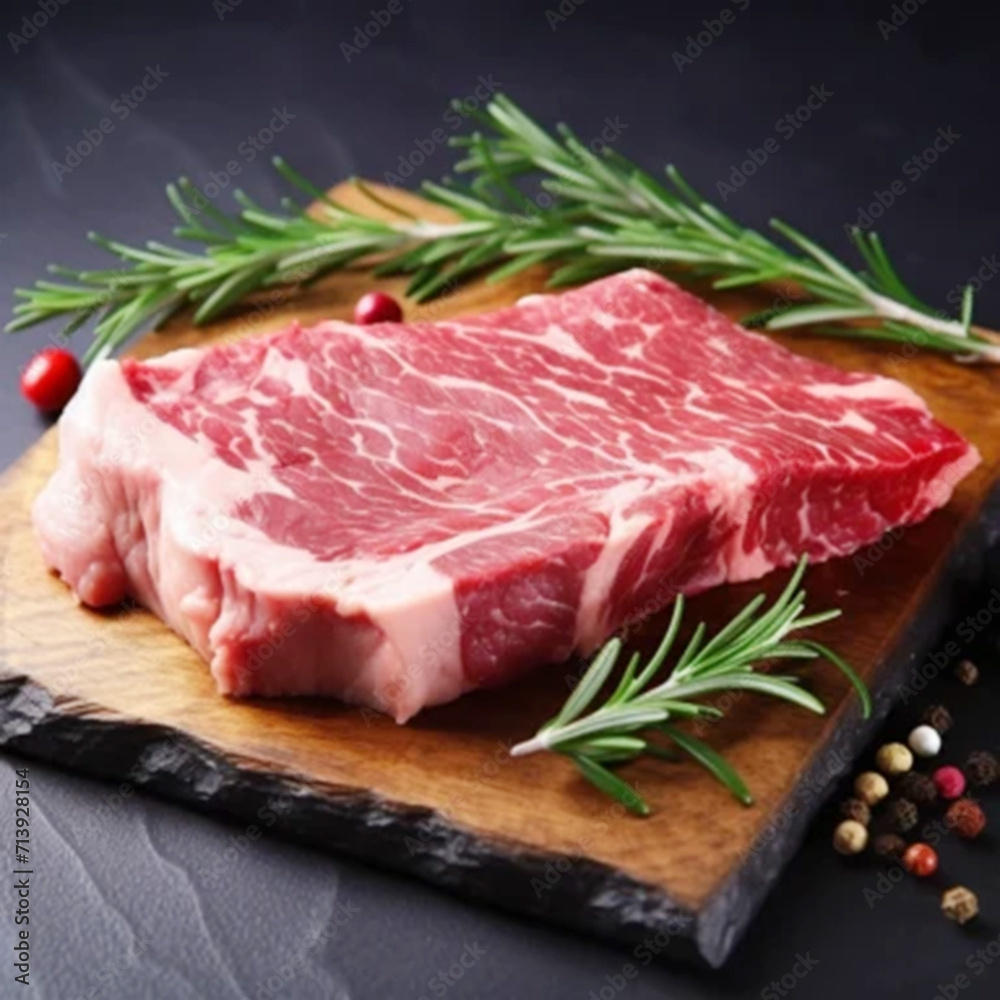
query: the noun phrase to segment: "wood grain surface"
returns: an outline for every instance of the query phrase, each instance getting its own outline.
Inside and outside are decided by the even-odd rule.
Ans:
[[[154,617],[139,608],[100,614],[77,606],[68,589],[44,568],[29,523],[29,505],[57,462],[56,435],[50,430],[0,482],[0,739],[19,749],[130,780],[237,815],[253,816],[264,790],[289,789],[297,803],[287,831],[510,906],[629,940],[654,927],[687,939],[711,962],[721,961],[788,856],[820,797],[807,791],[824,775],[838,774],[870,730],[858,724],[857,701],[833,668],[817,667],[808,683],[831,709],[825,718],[748,694],[725,704],[725,718],[702,733],[741,771],[757,801],[746,809],[695,764],[637,763],[624,769],[656,811],[647,821],[628,817],[584,783],[564,760],[546,754],[512,761],[505,748],[531,734],[564,700],[575,665],[553,665],[502,690],[476,693],[398,727],[386,718],[324,700],[230,701],[217,695],[204,662]],[[899,652],[915,620],[925,614],[961,539],[973,536],[1000,468],[1000,378],[996,369],[956,364],[928,352],[800,335],[781,338],[791,349],[842,367],[891,375],[914,387],[940,419],[978,445],[985,460],[960,486],[948,507],[900,536],[862,573],[848,557],[810,569],[806,578],[812,609],[840,606],[844,616],[817,631],[874,686],[883,710],[891,697],[886,666]],[[184,316],[136,345],[137,356],[274,330],[295,319],[349,318],[354,301],[374,285],[369,273],[358,270],[327,277],[304,292],[274,291],[222,322],[195,330]],[[535,270],[498,286],[475,282],[424,306],[405,305],[409,319],[433,319],[490,310],[540,289],[545,274]],[[777,572],[760,583],[717,589],[690,602],[690,618],[720,624],[761,587],[774,594],[788,578]],[[169,738],[201,766],[158,782],[164,768],[136,767]],[[706,295],[734,318],[771,305],[778,293]],[[647,622],[634,642],[651,644],[662,631],[663,614]],[[211,771],[220,776],[226,795],[192,785]],[[390,195],[427,216],[437,212],[411,195]],[[401,297],[405,283],[388,280],[377,285]],[[336,190],[337,197],[359,205],[353,190]]]

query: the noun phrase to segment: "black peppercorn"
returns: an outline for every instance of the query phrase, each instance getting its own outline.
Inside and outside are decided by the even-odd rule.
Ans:
[[[960,682],[967,686],[971,686],[977,683],[979,676],[979,672],[977,666],[970,660],[966,659],[959,662],[955,668],[955,675]]]
[[[906,832],[916,826],[919,820],[918,809],[914,803],[906,799],[898,799],[890,803],[888,813],[890,823],[896,829],[902,832]]]
[[[892,833],[877,835],[872,844],[874,852],[880,857],[895,861],[900,860],[907,846],[906,841],[901,837]]]
[[[896,785],[897,790],[903,798],[912,802],[919,806],[931,806],[936,800],[938,795],[936,787],[932,779],[924,774],[911,771],[901,776]]]
[[[844,801],[841,805],[840,809],[841,813],[845,818],[854,820],[865,826],[868,825],[871,819],[871,811],[868,805],[864,801],[859,798],[851,798]]]
[[[969,757],[965,766],[965,771],[972,783],[980,787],[986,787],[997,781],[1000,776],[1000,766],[995,756],[987,751],[975,751]]]
[[[923,716],[923,722],[934,728],[938,733],[943,734],[947,732],[953,726],[953,720],[951,715],[947,708],[942,705],[931,705],[925,712]]]

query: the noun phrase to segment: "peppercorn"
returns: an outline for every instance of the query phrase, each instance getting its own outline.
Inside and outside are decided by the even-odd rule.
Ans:
[[[960,798],[951,804],[946,812],[944,819],[946,824],[950,829],[954,829],[961,837],[968,839],[974,839],[982,833],[986,826],[986,818],[980,806],[974,800],[967,798]]]
[[[956,767],[948,765],[938,768],[933,775],[934,784],[942,798],[949,799],[958,799],[965,790],[966,784],[964,776],[960,770]]]
[[[941,751],[942,741],[940,733],[930,725],[923,724],[914,728],[909,735],[907,742],[913,753],[921,757],[933,757]]]
[[[861,823],[849,819],[841,822],[834,831],[833,844],[835,850],[839,853],[845,855],[859,854],[867,844],[868,836],[868,831]]]
[[[922,843],[913,843],[905,850],[902,861],[905,869],[918,877],[926,877],[934,873],[938,866],[938,858],[936,853],[929,845]]]
[[[986,787],[997,781],[1000,776],[1000,766],[995,756],[987,751],[975,751],[969,757],[966,763],[966,771],[973,784],[982,787]]]
[[[376,291],[367,293],[359,299],[355,306],[354,313],[354,323],[361,325],[390,322],[395,323],[402,321],[403,316],[402,308],[396,300],[386,293]]]
[[[875,805],[887,796],[889,792],[889,785],[885,778],[876,772],[868,771],[858,775],[854,783],[854,791],[858,797],[870,806]]]
[[[881,746],[876,754],[876,764],[883,773],[890,776],[898,775],[910,770],[913,764],[913,756],[909,749],[901,743],[893,742]]]
[[[896,834],[888,833],[877,836],[873,841],[873,850],[879,856],[888,860],[898,861],[902,858],[907,846],[906,841]]]
[[[919,806],[930,806],[935,802],[938,796],[937,789],[932,779],[927,775],[913,771],[901,775],[896,785],[897,790],[902,797],[908,799]]]
[[[977,666],[970,660],[966,659],[959,662],[956,666],[954,671],[955,675],[960,682],[967,686],[971,686],[977,683],[979,676],[979,672]]]
[[[80,383],[82,375],[80,364],[70,352],[64,349],[50,346],[43,349],[31,359],[22,371],[20,382],[22,395],[44,413],[54,414],[62,410],[72,397]]]
[[[890,804],[888,814],[890,824],[898,831],[905,832],[913,828],[919,821],[918,809],[914,803],[906,799],[897,799]]]
[[[977,916],[979,909],[978,897],[972,891],[963,886],[955,886],[946,890],[942,895],[941,908],[946,917],[963,925]]]
[[[870,823],[871,817],[871,811],[869,805],[861,799],[856,797],[845,800],[841,805],[840,809],[841,813],[845,818],[854,820],[859,823],[866,826]]]
[[[953,720],[951,715],[947,708],[942,705],[934,705],[927,708],[923,716],[923,721],[934,728],[941,734],[943,734],[950,730],[953,724]]]

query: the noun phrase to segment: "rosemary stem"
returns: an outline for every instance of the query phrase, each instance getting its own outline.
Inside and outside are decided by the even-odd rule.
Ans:
[[[530,739],[517,744],[511,748],[510,753],[511,757],[520,757],[547,750],[549,749],[549,743],[546,737],[546,731],[541,731],[537,735]]]
[[[933,333],[941,333],[965,338],[969,335],[961,323],[955,320],[943,320],[911,308],[900,302],[874,292],[866,292],[862,297],[883,318],[908,323]]]

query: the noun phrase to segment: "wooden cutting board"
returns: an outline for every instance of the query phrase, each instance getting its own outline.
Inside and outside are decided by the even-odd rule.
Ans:
[[[137,608],[101,614],[78,607],[65,585],[45,571],[31,532],[28,507],[56,463],[56,435],[51,431],[0,480],[0,745],[124,782],[121,795],[140,787],[243,819],[251,836],[289,836],[402,870],[456,891],[629,943],[657,934],[671,938],[669,953],[699,954],[712,964],[721,964],[799,842],[824,793],[849,766],[876,723],[861,724],[856,700],[835,670],[821,666],[811,673],[811,687],[831,709],[825,718],[751,695],[721,703],[726,716],[702,734],[738,767],[757,799],[746,809],[694,763],[639,762],[624,769],[656,810],[647,820],[634,819],[590,788],[564,760],[546,754],[511,761],[506,749],[529,735],[562,703],[579,665],[552,666],[503,690],[473,694],[400,727],[380,716],[319,700],[234,702],[217,696],[204,662],[151,615]],[[818,636],[851,661],[876,691],[879,717],[887,711],[902,672],[917,666],[949,612],[947,601],[957,576],[974,577],[980,569],[990,524],[1000,520],[996,483],[1000,469],[1000,373],[995,369],[959,365],[922,353],[908,359],[895,347],[798,336],[783,338],[792,349],[843,367],[894,375],[922,394],[937,416],[979,445],[985,462],[962,483],[948,507],[875,552],[868,568],[846,558],[811,569],[806,578],[813,610],[839,605],[845,613]],[[332,276],[298,295],[279,290],[223,322],[195,331],[185,317],[140,341],[139,356],[277,329],[294,318],[307,323],[330,317],[348,318],[357,297],[374,286],[369,274],[360,270]],[[474,283],[425,306],[406,305],[408,319],[442,318],[497,308],[541,287],[545,275],[537,270],[498,286]],[[720,624],[762,587],[773,595],[788,577],[778,572],[760,583],[717,589],[690,602],[690,619]],[[775,293],[708,296],[733,317],[774,304]],[[441,213],[410,195],[385,191],[386,196],[432,218]],[[663,615],[649,621],[637,642],[650,645],[663,630]],[[338,198],[362,206],[353,190],[335,190]],[[380,286],[402,297],[403,282],[385,281]]]

